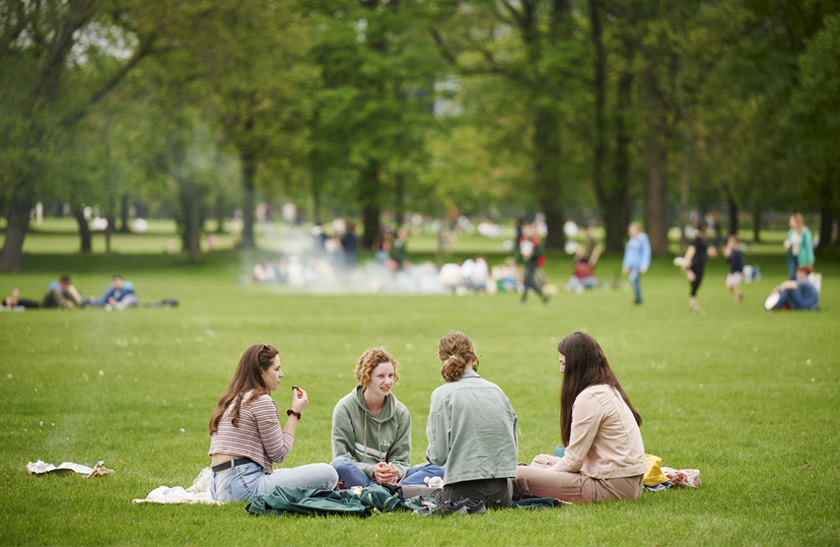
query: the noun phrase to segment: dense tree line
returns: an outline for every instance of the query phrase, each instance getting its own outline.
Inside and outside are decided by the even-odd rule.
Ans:
[[[31,208],[39,199],[68,203],[79,222],[82,252],[90,251],[90,233],[80,208],[96,203],[110,219],[109,229],[125,229],[127,204],[146,200],[175,204],[184,250],[197,262],[206,213],[236,199],[244,214],[243,246],[253,248],[256,195],[284,195],[308,206],[312,220],[331,210],[360,218],[365,245],[379,230],[383,210],[441,213],[453,203],[468,213],[543,211],[549,226],[549,247],[563,246],[563,222],[584,209],[594,210],[606,229],[607,250],[620,250],[631,215],[642,216],[655,253],[667,253],[667,228],[686,222],[684,211],[727,205],[729,230],[736,230],[739,210],[751,211],[757,227],[763,212],[796,208],[819,213],[821,240],[830,241],[832,223],[840,217],[840,2],[828,0],[682,0],[267,0],[163,3],[122,0],[6,0],[0,4],[0,211],[7,219],[0,269],[19,269]]]

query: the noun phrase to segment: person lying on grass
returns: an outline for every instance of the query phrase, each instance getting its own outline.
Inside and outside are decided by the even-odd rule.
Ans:
[[[355,369],[358,385],[338,402],[334,409],[332,425],[332,449],[334,460],[330,463],[335,468],[344,487],[367,486],[373,481],[380,483],[424,484],[424,478],[443,477],[443,468],[429,464],[424,464],[410,468],[411,436],[411,417],[405,405],[399,401],[391,391],[394,383],[398,380],[398,362],[383,349],[375,348],[366,351],[360,356]]]
[[[467,335],[454,331],[441,338],[439,346],[439,358],[441,362],[441,375],[447,383],[432,392],[427,427],[428,446],[425,457],[432,464],[445,466],[442,488],[430,488],[419,486],[402,486],[402,493],[405,498],[417,495],[434,498],[440,503],[448,501],[459,502],[466,497],[487,507],[511,507],[511,479],[516,476],[517,446],[517,417],[506,395],[498,386],[480,377],[476,371],[479,364],[474,345]]]
[[[642,419],[621,387],[597,341],[586,333],[576,332],[566,337],[558,345],[560,372],[564,375],[561,390],[561,422],[562,444],[566,448],[562,457],[543,454],[535,457],[531,465],[519,464],[514,482],[514,498],[549,497],[567,501],[582,502],[621,499],[636,499],[642,494],[643,476],[647,469],[644,448],[639,428]]]
[[[212,459],[213,480],[211,486],[211,496],[218,501],[242,501],[270,493],[278,486],[324,489],[334,489],[338,479],[335,469],[327,464],[319,463],[284,469],[273,469],[273,463],[281,463],[291,451],[297,423],[309,402],[306,392],[294,385],[291,406],[287,412],[288,418],[284,427],[280,426],[277,406],[269,394],[276,389],[284,376],[277,349],[265,344],[255,344],[246,349],[241,358],[234,374],[211,416],[209,427],[211,438],[209,454]]]

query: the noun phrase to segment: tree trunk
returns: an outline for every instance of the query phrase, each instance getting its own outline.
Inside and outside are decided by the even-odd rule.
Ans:
[[[215,217],[217,225],[216,230],[217,234],[224,234],[224,205],[223,194],[219,188],[216,192],[215,211]]]
[[[560,163],[561,151],[557,115],[551,107],[536,108],[534,122],[534,136],[533,141],[535,153],[534,168],[535,193],[539,200],[540,207],[545,215],[548,232],[545,245],[547,249],[563,249],[565,244],[565,236],[563,225],[565,221],[560,202],[561,195],[560,186]]]
[[[594,121],[593,166],[593,185],[605,226],[608,230],[606,238],[608,242],[610,238],[609,230],[615,230],[614,222],[610,218],[608,221],[610,193],[606,186],[604,169],[606,150],[605,137],[605,105],[606,89],[605,66],[605,55],[603,46],[600,11],[596,0],[589,0],[588,4],[592,41],[595,53],[593,63],[595,104]]]
[[[604,220],[606,231],[605,250],[613,252],[619,252],[623,251],[625,234],[630,221],[630,203],[629,199],[630,179],[630,149],[631,137],[625,122],[625,117],[631,112],[634,75],[632,68],[635,55],[634,42],[626,36],[622,41],[622,50],[623,60],[622,72],[618,78],[616,98],[616,135],[613,189],[607,200],[607,209]]]
[[[668,243],[667,182],[666,178],[667,160],[666,136],[667,124],[667,115],[662,91],[658,83],[653,60],[648,58],[643,72],[644,84],[644,93],[647,103],[648,132],[647,155],[649,174],[645,212],[645,223],[651,246],[652,253],[662,255],[668,253]]]
[[[728,210],[728,235],[735,235],[737,236],[739,228],[739,208],[728,184],[724,186],[727,198]],[[716,230],[720,232],[719,225]]]
[[[548,234],[546,238],[546,249],[564,249],[565,241],[565,233],[564,231],[565,217],[560,207],[545,205],[543,208]]]
[[[739,209],[737,204],[731,196],[729,199],[728,226],[729,230],[728,235],[738,235],[739,227]]]
[[[611,252],[621,252],[624,245],[624,235],[630,222],[630,210],[629,203],[624,193],[614,193],[607,201],[605,210],[603,210],[605,230],[606,231],[605,250]]]
[[[677,56],[677,76],[675,84],[675,97],[679,113],[684,125],[683,164],[680,191],[680,204],[678,224],[680,228],[680,254],[684,255],[687,245],[685,229],[691,183],[691,163],[694,147],[694,136],[692,122],[684,102],[682,81],[683,71],[682,56]]]
[[[735,235],[737,236],[739,228],[739,208],[729,182],[725,179],[721,185],[727,200],[728,235]],[[715,224],[716,240],[721,240],[721,230],[720,221],[718,218]]]
[[[759,207],[755,206],[752,211],[753,229],[753,240],[756,244],[760,242],[761,220],[761,211]]]
[[[202,229],[201,199],[195,199],[196,195],[185,204],[185,211],[186,217],[185,221],[187,233],[186,242],[186,249],[188,254],[189,262],[195,264],[200,263],[201,251],[200,244]]]
[[[816,250],[821,254],[825,253],[831,246],[832,232],[832,228],[834,220],[834,214],[832,206],[832,190],[828,175],[823,181],[820,196],[820,212],[819,245]]]
[[[362,242],[362,248],[369,249],[372,247],[381,227],[380,222],[380,216],[379,195],[380,183],[379,179],[380,173],[380,166],[378,162],[374,160],[369,160],[367,167],[360,173],[359,188],[359,200],[362,207],[362,223],[363,227]]]
[[[187,252],[190,263],[195,264],[200,263],[201,251],[200,243],[203,227],[203,213],[204,192],[193,185],[191,180],[176,179],[179,189],[179,197],[182,219],[180,226],[182,233],[183,250]]]
[[[256,168],[256,161],[254,155],[249,153],[241,153],[242,173],[242,179],[244,192],[243,217],[243,224],[241,246],[242,249],[256,249],[254,231],[255,192],[254,185],[254,179]]]
[[[11,200],[3,249],[0,255],[0,271],[20,271],[22,262],[22,247],[28,228],[33,198],[24,181],[19,184],[18,191]]]
[[[121,208],[120,212],[121,220],[121,226],[119,231],[122,233],[129,233],[129,212],[129,198],[127,194],[123,194],[121,198]]]
[[[310,161],[311,161],[310,168],[312,181],[313,215],[313,221],[316,225],[322,222],[321,213],[321,174],[320,165],[318,162],[317,154],[313,151]]]
[[[112,235],[115,230],[114,206],[114,202],[113,198],[109,198],[108,213],[107,211],[106,217],[107,225],[105,231],[105,254],[111,254],[111,249]],[[107,179],[106,183],[110,181]]]
[[[77,222],[79,228],[80,244],[80,253],[85,254],[92,254],[92,236],[90,228],[86,218],[84,216],[83,206],[79,205],[74,205],[71,209],[73,215]]]
[[[398,226],[404,225],[406,221],[405,217],[406,213],[405,198],[405,175],[399,172],[395,177],[396,216],[396,221]]]

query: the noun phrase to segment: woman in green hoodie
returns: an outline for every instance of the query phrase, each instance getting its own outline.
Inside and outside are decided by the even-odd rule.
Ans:
[[[444,469],[427,463],[410,468],[411,436],[411,417],[405,405],[398,401],[391,391],[393,385],[398,379],[398,362],[383,349],[375,348],[362,353],[354,371],[358,382],[356,388],[338,402],[333,412],[332,435],[333,465],[345,487],[368,485],[372,482],[383,483],[423,484],[425,478],[442,477]]]

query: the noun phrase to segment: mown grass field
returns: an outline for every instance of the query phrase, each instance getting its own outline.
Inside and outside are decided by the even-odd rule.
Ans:
[[[712,261],[699,296],[703,315],[688,313],[687,284],[667,257],[657,261],[643,280],[645,305],[633,306],[629,288],[556,296],[545,306],[532,297],[524,307],[513,294],[457,296],[300,294],[273,287],[237,283],[257,257],[224,251],[207,255],[201,266],[188,266],[183,257],[157,254],[171,233],[125,236],[112,255],[75,256],[76,240],[59,232],[73,229],[63,225],[29,236],[22,273],[0,273],[0,290],[40,298],[50,280],[68,272],[85,294],[99,294],[116,271],[135,283],[143,301],[178,298],[178,308],[126,310],[39,310],[0,314],[0,429],[3,433],[0,464],[0,545],[836,545],[840,543],[840,319],[840,263],[819,264],[824,277],[820,312],[767,313],[760,306],[772,287],[786,275],[783,256],[751,253],[746,261],[760,264],[765,279],[745,287],[745,301],[737,306],[723,286],[725,262]],[[208,460],[207,420],[246,345],[263,341],[279,347],[286,377],[273,397],[284,410],[293,383],[303,386],[311,397],[286,466],[330,460],[329,434],[332,405],[355,385],[352,369],[360,352],[383,344],[401,363],[400,382],[393,391],[413,413],[412,464],[423,462],[429,393],[441,383],[436,347],[440,335],[459,329],[472,337],[481,356],[480,374],[504,388],[519,417],[519,458],[524,461],[559,444],[557,340],[575,330],[586,330],[599,340],[624,387],[644,418],[642,432],[647,453],[658,454],[669,467],[700,469],[703,487],[644,494],[640,501],[569,506],[545,511],[504,510],[477,516],[430,519],[407,514],[375,515],[369,518],[250,517],[241,503],[219,507],[132,505],[159,484],[188,486]],[[101,458],[116,474],[96,479],[27,476],[25,463],[39,459],[56,464],[67,461],[92,465]],[[497,242],[463,239],[455,251],[488,253],[491,263],[502,261]],[[563,282],[571,265],[568,257],[552,256],[547,270],[551,281]],[[606,257],[597,271],[610,278],[619,266],[619,257]],[[431,254],[434,245],[419,238],[415,250]]]

